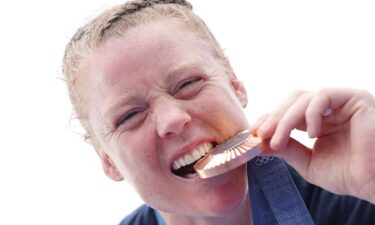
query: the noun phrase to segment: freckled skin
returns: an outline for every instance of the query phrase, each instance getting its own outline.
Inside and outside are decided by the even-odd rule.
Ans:
[[[160,21],[138,26],[127,33],[126,37],[108,40],[88,61],[85,87],[88,105],[90,127],[101,147],[97,150],[103,161],[104,168],[108,176],[116,180],[125,179],[132,185],[147,204],[165,212],[164,216],[170,221],[177,219],[181,222],[188,218],[205,219],[221,216],[240,210],[249,211],[249,201],[244,201],[247,195],[247,179],[245,167],[241,167],[226,174],[207,180],[196,179],[194,181],[178,177],[172,173],[170,168],[174,160],[183,153],[181,149],[191,143],[212,140],[219,142],[249,127],[242,108],[247,104],[245,89],[233,74],[229,74],[213,55],[209,44],[197,38],[195,34],[182,28],[182,25],[175,21]],[[114,117],[125,114],[132,108],[141,106],[142,111],[109,132],[105,127],[114,119],[106,115],[105,110],[116,101],[128,95],[135,97],[130,103],[114,111]],[[199,63],[194,69],[187,68],[172,79],[166,79],[169,69],[186,61]],[[180,82],[191,77],[197,77],[201,79],[179,89]],[[177,93],[170,92],[177,89]]]

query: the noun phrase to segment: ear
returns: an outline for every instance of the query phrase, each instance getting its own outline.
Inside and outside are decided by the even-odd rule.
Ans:
[[[232,74],[231,79],[231,85],[233,89],[235,94],[244,108],[247,106],[248,101],[246,89],[244,85],[241,81],[239,81],[235,75],[236,74]]]
[[[123,177],[112,160],[109,156],[109,155],[103,152],[98,152],[98,154],[101,160],[103,169],[106,175],[110,178],[115,181],[120,181],[124,179]]]

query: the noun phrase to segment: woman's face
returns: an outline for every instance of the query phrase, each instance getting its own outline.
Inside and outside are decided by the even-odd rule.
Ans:
[[[125,179],[134,187],[146,203],[162,211],[198,216],[209,216],[220,215],[230,212],[242,203],[247,193],[247,181],[246,170],[244,166],[220,176],[204,180],[188,171],[191,165],[177,171],[175,169],[185,163],[189,164],[197,153],[210,147],[249,127],[243,112],[247,100],[244,88],[240,82],[222,66],[214,55],[211,46],[197,37],[193,32],[182,29],[182,25],[174,20],[163,20],[142,25],[130,30],[124,38],[113,38],[103,44],[101,48],[89,58],[82,91],[87,100],[88,120],[92,135],[98,144],[97,150],[103,162],[103,166],[107,175],[116,180]]]

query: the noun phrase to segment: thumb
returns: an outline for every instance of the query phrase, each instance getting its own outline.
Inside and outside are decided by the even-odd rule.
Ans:
[[[309,180],[309,168],[311,157],[312,150],[299,142],[293,138],[289,138],[286,146],[281,150],[273,151],[269,146],[269,140],[265,140],[261,143],[260,147],[262,150],[262,155],[270,155],[278,157],[283,159],[290,165],[303,177],[307,180]]]

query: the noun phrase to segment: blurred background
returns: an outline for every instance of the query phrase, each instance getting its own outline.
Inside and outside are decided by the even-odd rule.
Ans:
[[[0,224],[79,225],[117,224],[127,214],[143,202],[126,182],[114,182],[104,176],[98,157],[92,148],[83,141],[79,124],[71,118],[72,110],[64,83],[61,79],[61,65],[65,46],[78,27],[102,10],[121,1],[117,0],[75,0],[53,1],[42,0],[22,1],[1,1],[0,6],[0,130],[1,134],[0,161]],[[371,1],[333,1],[329,0],[305,1],[290,0],[280,1],[210,1],[191,0],[197,14],[203,18],[216,36],[230,59],[235,72],[248,88],[249,104],[246,112],[251,123],[260,115],[272,109],[292,91],[298,89],[317,90],[324,87],[334,86],[360,88],[375,92],[375,3]]]

